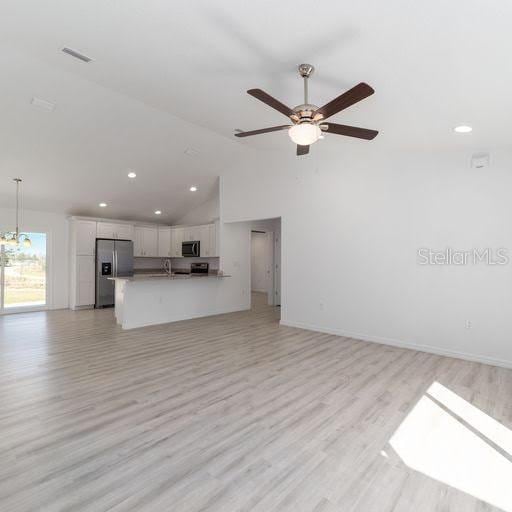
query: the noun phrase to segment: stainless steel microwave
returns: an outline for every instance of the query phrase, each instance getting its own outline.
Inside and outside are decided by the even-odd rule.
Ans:
[[[182,242],[182,256],[185,257],[200,257],[200,241],[185,241],[187,242]]]

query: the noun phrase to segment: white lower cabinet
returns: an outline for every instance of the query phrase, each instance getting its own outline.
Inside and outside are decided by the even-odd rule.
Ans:
[[[95,256],[81,256],[77,256],[76,277],[77,277],[76,284],[76,289],[75,306],[87,306],[94,305],[95,301]]]

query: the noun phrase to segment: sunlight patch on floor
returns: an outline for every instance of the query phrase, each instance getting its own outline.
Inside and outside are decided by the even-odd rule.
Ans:
[[[439,383],[435,381],[427,392],[418,402],[391,438],[390,444],[406,465],[415,470],[508,512],[512,512],[512,431],[504,426]]]

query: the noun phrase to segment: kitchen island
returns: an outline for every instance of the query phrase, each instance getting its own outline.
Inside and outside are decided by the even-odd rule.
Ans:
[[[213,273],[197,275],[189,274],[177,274],[137,275],[130,277],[116,277],[111,279],[115,281],[115,315],[117,322],[124,329],[128,329],[213,315],[227,312],[218,307],[223,291],[222,281],[231,276]]]

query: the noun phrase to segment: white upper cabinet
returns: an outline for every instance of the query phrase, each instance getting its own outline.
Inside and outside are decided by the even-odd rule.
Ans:
[[[158,257],[171,257],[171,227],[158,227]]]
[[[134,228],[132,225],[126,224],[120,224],[116,226],[116,234],[115,238],[123,240],[133,240],[134,236]]]
[[[120,224],[104,222],[97,222],[97,238],[119,239],[128,240],[132,240],[134,235],[133,230],[133,226],[128,224]]]
[[[171,257],[182,257],[182,242],[184,241],[185,233],[185,228],[171,228]]]
[[[217,257],[219,256],[218,238],[218,234],[217,225],[216,223],[214,224],[209,225],[210,245],[210,256]]]
[[[142,227],[136,226],[134,232],[134,257],[158,257],[158,228],[154,227]]]
[[[78,220],[73,222],[75,231],[74,235],[76,238],[76,255],[94,256],[95,252],[96,231],[97,229],[95,221],[90,221]]]
[[[198,226],[197,231],[198,239],[200,243],[200,257],[209,257],[213,256],[211,249],[210,230],[210,225],[206,225],[202,226]]]
[[[203,226],[192,226],[183,228],[184,230],[184,237],[183,241],[187,242],[188,241],[196,241],[200,240],[200,235],[201,227]]]
[[[218,257],[217,230],[216,224],[209,224],[207,225],[185,227],[179,227],[171,228],[171,257],[182,257],[182,243],[185,241],[200,241],[200,257]]]

